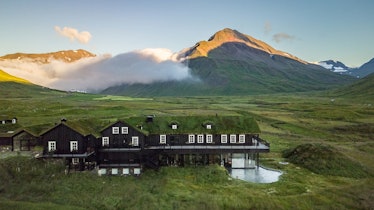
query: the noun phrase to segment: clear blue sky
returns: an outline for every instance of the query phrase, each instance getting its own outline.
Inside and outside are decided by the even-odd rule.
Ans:
[[[108,53],[114,55],[144,48],[167,48],[175,52],[194,45],[197,41],[206,40],[217,31],[226,28],[232,28],[266,42],[275,48],[292,54],[300,58],[311,62],[329,59],[339,60],[350,66],[359,66],[374,57],[374,0],[242,0],[238,1],[216,0],[191,0],[187,1],[151,0],[68,0],[61,1],[55,0],[0,0],[0,55],[20,52],[39,53],[82,48],[97,54]],[[58,33],[56,27],[76,29],[79,33],[86,30],[92,37],[85,43],[81,43],[77,40],[72,40]]]

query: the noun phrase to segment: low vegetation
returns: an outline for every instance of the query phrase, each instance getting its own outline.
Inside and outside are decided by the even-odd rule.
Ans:
[[[295,164],[308,169],[317,174],[339,176],[357,178],[363,178],[368,177],[368,173],[359,163],[352,160],[339,151],[333,147],[329,145],[321,144],[312,144],[308,143],[300,145],[295,148],[284,151],[283,156],[284,157],[291,162]]]
[[[310,93],[308,95],[288,94],[234,97],[160,97],[147,100],[134,98],[124,100],[116,97],[53,91],[41,88],[28,89],[17,86],[12,95],[0,88],[0,116],[18,117],[18,126],[37,134],[51,127],[62,118],[66,118],[69,122],[93,130],[99,130],[117,120],[154,114],[158,116],[206,116],[223,115],[252,117],[257,121],[262,132],[260,136],[271,144],[271,152],[260,156],[261,165],[280,170],[284,173],[278,182],[267,184],[259,184],[230,179],[225,170],[219,166],[178,168],[174,167],[162,168],[158,171],[146,170],[140,177],[108,176],[99,177],[95,172],[64,173],[65,169],[60,161],[45,161],[22,155],[22,152],[9,155],[2,155],[0,159],[0,209],[235,209],[374,209],[374,144],[373,140],[374,116],[373,98],[365,98],[352,100],[340,97],[323,97]],[[3,127],[1,133],[14,127]]]

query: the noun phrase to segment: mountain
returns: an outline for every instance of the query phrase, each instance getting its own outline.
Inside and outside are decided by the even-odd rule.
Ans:
[[[364,64],[355,71],[356,75],[361,78],[371,74],[374,73],[374,58],[372,59],[366,63]]]
[[[58,60],[66,62],[73,62],[83,58],[90,57],[94,57],[95,55],[87,51],[80,49],[78,50],[68,50],[55,52],[38,54],[34,54],[20,53],[10,54],[0,57],[0,60],[25,60],[34,62],[39,63],[50,63],[51,60]]]
[[[336,73],[349,75],[352,76],[359,78],[362,78],[372,73],[374,73],[374,58],[368,62],[362,65],[361,67],[357,68],[352,68],[348,67],[341,62],[340,61],[336,61],[330,60],[317,62],[319,63],[317,64],[331,71]]]
[[[319,65],[336,73],[340,73],[349,74],[354,68],[347,67],[345,64],[339,61],[329,60],[325,60],[327,61],[322,61],[318,62],[318,66]]]
[[[110,94],[117,94],[139,96],[159,96],[214,95],[235,95],[306,91],[317,90],[322,90],[340,86],[352,82],[354,78],[333,73],[318,65],[312,64],[302,60],[288,53],[277,50],[265,43],[252,37],[231,29],[226,28],[216,33],[207,41],[200,41],[194,46],[183,50],[176,56],[189,66],[191,75],[195,79],[180,81],[159,82],[145,85],[141,84],[123,85],[111,87],[103,91],[103,93]]]

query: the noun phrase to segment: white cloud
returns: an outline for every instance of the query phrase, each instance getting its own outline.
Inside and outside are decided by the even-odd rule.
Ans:
[[[103,55],[89,58],[85,58],[75,62],[67,63],[61,61],[55,60],[47,64],[38,64],[34,62],[22,60],[8,60],[0,61],[0,69],[1,69],[12,75],[26,79],[36,84],[52,88],[63,90],[73,90],[71,89],[92,91],[101,90],[115,85],[126,84],[132,84],[136,83],[147,84],[161,81],[180,80],[192,78],[188,67],[181,63],[174,60],[174,55],[169,49],[146,49],[142,50],[136,51],[121,54],[114,57],[107,55]]]
[[[55,26],[54,28],[56,32],[63,36],[68,38],[72,41],[76,40],[75,39],[79,42],[83,44],[87,44],[90,40],[92,37],[92,35],[87,31],[82,31],[80,32],[76,29],[68,27],[65,27],[61,29],[59,26]]]
[[[285,40],[291,40],[295,39],[295,37],[291,35],[284,33],[278,33],[273,35],[273,40],[278,43],[279,43]]]

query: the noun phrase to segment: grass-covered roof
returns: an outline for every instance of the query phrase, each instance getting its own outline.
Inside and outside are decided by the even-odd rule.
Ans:
[[[261,133],[257,123],[252,117],[236,116],[166,116],[158,117],[154,117],[152,122],[147,122],[146,117],[136,117],[124,120],[135,127],[142,126],[142,131],[146,134],[195,134],[202,133],[221,134],[225,133],[229,134],[250,133]],[[172,124],[177,124],[177,129],[172,129]],[[211,124],[211,129],[207,129],[206,125]]]

